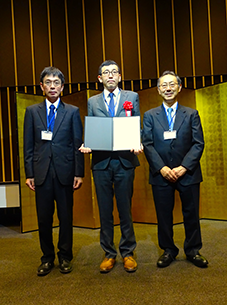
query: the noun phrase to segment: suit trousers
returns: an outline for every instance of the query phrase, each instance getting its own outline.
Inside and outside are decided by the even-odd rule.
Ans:
[[[115,192],[116,201],[120,219],[121,239],[119,245],[120,254],[123,258],[129,256],[133,256],[133,251],[136,247],[136,243],[131,212],[131,202],[133,191],[134,168],[124,168],[119,159],[111,159],[108,166],[105,170],[93,170],[93,174],[99,208],[101,226],[100,235],[100,244],[104,251],[107,258],[116,258],[117,252],[114,243],[114,232],[113,209],[113,197]]]
[[[58,220],[59,218],[59,223],[58,258],[60,262],[63,259],[72,260],[72,239],[73,235],[72,228],[72,220],[73,198],[73,180],[71,185],[62,185],[59,181],[56,175],[53,162],[51,162],[46,178],[43,184],[35,187],[37,212],[39,229],[40,246],[43,253],[41,260],[43,263],[48,262],[53,262],[55,258],[55,253],[54,249],[52,229],[53,221],[53,216],[55,208],[55,201],[56,201]]]
[[[166,186],[152,185],[153,194],[156,210],[158,222],[158,235],[159,245],[161,249],[163,249],[169,253],[174,257],[176,257],[179,251],[179,250],[174,243],[173,236],[173,212],[175,197],[175,190],[179,191],[180,196],[182,204],[182,209],[185,232],[184,251],[186,255],[196,255],[202,246],[200,225],[199,218],[199,190],[200,184],[196,184],[185,186],[182,185],[178,182],[174,183],[170,183]]]

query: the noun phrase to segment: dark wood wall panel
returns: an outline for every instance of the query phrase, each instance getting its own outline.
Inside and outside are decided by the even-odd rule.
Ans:
[[[1,13],[0,22],[0,60],[0,86],[6,86],[13,85],[15,84],[14,73],[14,69],[13,48],[12,29],[11,8],[10,1],[0,0],[0,15]]]
[[[71,75],[73,83],[81,82],[85,82],[86,80],[85,62],[84,45],[83,25],[82,2],[80,1],[67,1],[68,7],[68,12],[69,34],[70,51],[71,67]]]
[[[207,0],[202,0],[198,1],[196,0],[192,0],[193,27],[194,35],[195,57],[195,69],[196,75],[208,75],[211,73],[210,64],[209,40],[208,23],[207,4]]]
[[[130,5],[128,0],[121,0],[121,9],[122,31],[123,52],[124,72],[124,79],[139,79],[139,73],[138,52],[137,32],[136,23],[136,14],[135,1],[130,1]]]
[[[177,71],[180,76],[190,76],[193,74],[192,69],[192,64],[191,43],[191,39],[190,20],[189,5],[189,1],[175,0],[174,1],[174,5],[175,25],[176,43],[177,65]]]
[[[58,1],[56,6],[56,0],[50,0],[50,11],[51,29],[52,43],[53,65],[59,68],[64,73],[65,77],[65,82],[68,82],[68,70],[67,53],[66,32],[65,13],[65,9],[64,0]]]
[[[30,30],[29,11],[29,7],[28,0],[23,0],[19,1],[14,1],[15,28],[16,44],[17,65],[18,85],[28,85],[32,84],[32,66],[31,47]]]
[[[161,74],[166,70],[173,70],[174,72],[174,63],[173,40],[172,22],[171,5],[171,0],[156,0],[157,23],[158,32],[159,52],[159,58],[160,74]]]
[[[89,81],[96,81],[97,79],[98,68],[101,63],[102,63],[103,59],[102,43],[101,32],[100,6],[100,1],[98,0],[86,0],[85,3],[86,26],[87,36],[87,42],[88,64],[88,71]]]
[[[145,6],[143,1],[139,1],[139,11],[140,33],[140,38],[141,54],[142,76],[144,78],[156,78],[157,76],[156,52],[155,42],[155,38],[154,15],[154,6],[153,1],[148,1]]]
[[[226,36],[227,30],[226,17],[225,0],[210,0],[211,12],[211,18],[212,40],[213,60],[214,70],[214,74],[224,74],[226,73],[227,61],[226,50],[227,52],[227,34]]]
[[[50,64],[49,48],[48,31],[47,7],[47,5],[46,0],[41,0],[37,1],[33,0],[32,3],[32,8],[33,30],[34,49],[35,65],[35,72],[36,84],[39,84],[40,80],[40,74],[44,67],[49,66]]]
[[[118,63],[119,66],[121,66],[120,45],[119,31],[118,12],[118,2],[117,0],[114,0],[110,1],[103,1],[103,14],[104,26],[105,48],[105,58],[106,60],[111,59]]]

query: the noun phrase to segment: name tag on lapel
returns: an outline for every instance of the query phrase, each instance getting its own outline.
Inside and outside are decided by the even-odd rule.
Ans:
[[[164,140],[175,139],[176,139],[176,130],[172,130],[174,131],[164,131],[163,136],[164,136]]]
[[[44,140],[51,141],[52,139],[53,133],[50,131],[41,131],[41,139]]]

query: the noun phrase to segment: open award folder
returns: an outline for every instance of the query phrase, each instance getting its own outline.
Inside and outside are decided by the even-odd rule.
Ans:
[[[85,137],[84,146],[95,150],[112,151],[123,150],[140,149],[141,142],[140,125],[140,116],[124,117],[99,117],[85,116]]]

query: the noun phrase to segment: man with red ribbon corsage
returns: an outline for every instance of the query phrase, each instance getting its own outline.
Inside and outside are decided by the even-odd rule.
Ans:
[[[114,244],[113,198],[115,194],[120,221],[121,233],[122,233],[119,248],[120,253],[123,259],[124,269],[128,272],[134,272],[137,268],[137,263],[133,257],[133,252],[136,247],[136,243],[131,212],[131,201],[133,193],[133,184],[135,172],[135,168],[140,165],[136,154],[142,153],[142,149],[133,149],[126,151],[93,151],[89,148],[82,145],[80,151],[84,153],[92,153],[92,168],[98,203],[99,207],[101,228],[100,233],[100,243],[102,248],[105,252],[105,257],[100,266],[100,273],[106,273],[111,271],[114,266],[116,261],[117,251]],[[105,90],[101,93],[91,97],[88,101],[88,116],[107,117],[113,117],[140,116],[139,103],[139,97],[137,93],[119,89],[118,84],[121,80],[121,75],[120,68],[117,63],[111,60],[107,60],[100,65],[98,75],[99,82],[103,84]]]

